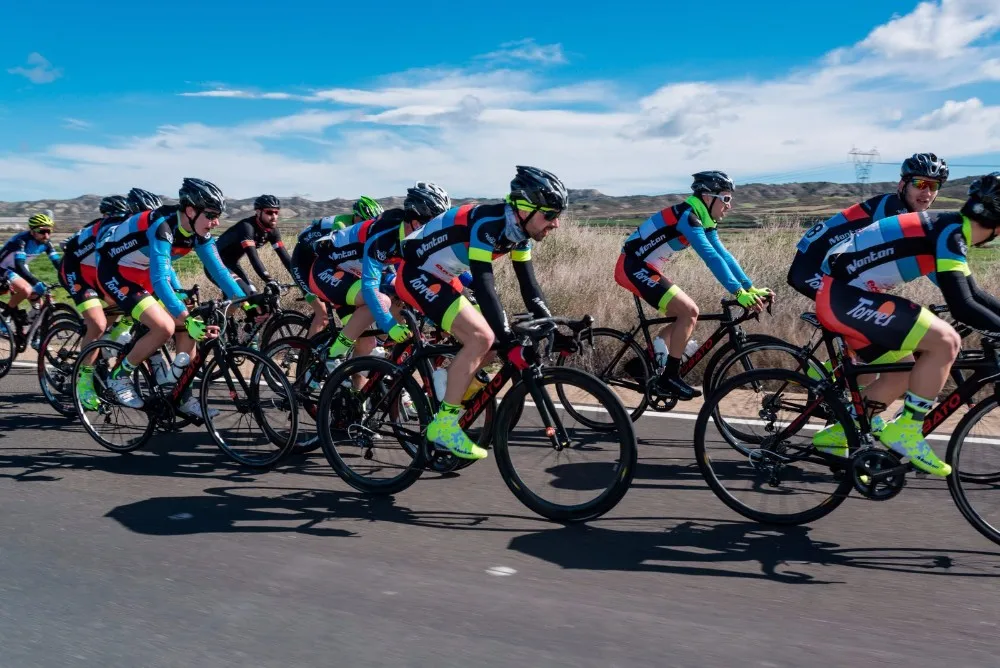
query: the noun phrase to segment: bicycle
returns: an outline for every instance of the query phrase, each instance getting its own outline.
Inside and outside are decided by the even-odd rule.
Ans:
[[[635,407],[631,409],[631,419],[636,422],[649,407],[658,412],[668,412],[677,405],[677,397],[660,391],[655,382],[659,369],[654,355],[652,329],[676,321],[675,317],[648,318],[639,297],[633,296],[639,321],[629,333],[611,328],[594,328],[594,344],[577,355],[561,354],[556,364],[573,366],[590,372],[615,390],[626,404],[637,399]],[[703,376],[703,388],[706,395],[738,364],[745,369],[755,368],[751,355],[760,355],[769,362],[775,353],[791,357],[797,367],[800,363],[801,349],[775,336],[745,332],[741,324],[751,320],[759,320],[759,314],[741,306],[734,300],[722,299],[720,313],[699,315],[699,321],[718,321],[718,327],[691,355],[681,362],[679,373],[684,378],[703,360],[708,359]],[[577,414],[576,419],[586,421],[586,416]],[[734,316],[733,309],[738,307],[742,312]],[[636,339],[641,334],[644,346]],[[771,304],[769,299],[767,309],[770,314]],[[727,339],[720,347],[716,348],[723,339]],[[566,404],[566,397],[559,397]]]
[[[141,408],[133,409],[118,403],[108,385],[112,371],[147,329],[139,323],[134,338],[124,345],[109,340],[97,340],[83,349],[72,370],[73,399],[77,414],[89,434],[105,448],[118,453],[132,452],[148,442],[159,425],[173,428],[181,398],[192,384],[196,374],[201,370],[200,403],[201,417],[186,417],[191,423],[205,426],[217,446],[232,460],[242,465],[259,469],[270,468],[283,458],[295,443],[298,428],[297,407],[291,386],[276,365],[257,351],[248,348],[227,346],[224,334],[198,342],[194,356],[175,383],[155,384],[153,368],[147,358],[133,373],[132,380],[145,405]],[[266,290],[259,294],[234,300],[209,301],[190,310],[191,315],[203,318],[208,326],[225,327],[227,307],[245,302],[275,304],[277,291]],[[97,412],[85,410],[76,391],[82,360],[93,351],[98,352],[93,374],[94,386],[100,402]],[[159,349],[165,360],[170,360],[170,351],[164,346]],[[216,367],[222,369],[220,380],[211,380]]]
[[[62,286],[48,284],[44,293],[38,297],[27,311],[12,310],[5,304],[0,304],[0,379],[7,375],[20,353],[24,353],[29,345],[37,351],[42,339],[53,324],[62,320],[80,321],[80,317],[70,305],[57,302],[51,297],[51,291]],[[4,294],[10,289],[4,280],[0,288],[0,294]]]
[[[501,476],[511,491],[527,508],[546,518],[565,523],[597,518],[615,507],[630,487],[637,459],[634,430],[628,414],[617,395],[599,379],[578,369],[545,364],[546,351],[552,348],[557,326],[569,327],[576,343],[591,330],[592,319],[542,318],[510,325],[528,351],[535,351],[534,361],[523,372],[506,360],[487,384],[463,403],[466,409],[457,423],[467,430],[510,382],[494,418],[482,427],[492,434],[492,447]],[[433,415],[430,401],[432,360],[456,354],[462,346],[427,344],[414,336],[410,353],[397,363],[369,356],[351,359],[335,369],[324,384],[317,415],[320,438],[326,459],[346,483],[363,493],[384,495],[398,493],[411,486],[441,453],[424,436]],[[606,416],[609,424],[581,435],[582,429],[567,426],[568,411],[551,396],[560,386],[564,392],[572,391],[576,403]],[[566,461],[570,455],[591,454],[610,441],[612,450],[606,462],[585,463],[578,467]],[[553,496],[593,493],[583,501],[565,503],[542,494],[534,477],[549,477]],[[536,475],[514,463],[525,452],[542,460]],[[366,379],[360,391],[342,382],[359,373]],[[418,327],[415,317],[405,309],[402,314],[413,331]]]
[[[754,521],[773,524],[802,524],[820,519],[838,507],[854,489],[864,498],[882,502],[899,495],[913,466],[897,454],[878,445],[870,423],[873,412],[863,403],[856,379],[861,375],[912,370],[913,363],[859,364],[850,357],[841,338],[825,330],[822,336],[834,365],[832,376],[817,380],[788,369],[759,369],[742,373],[718,387],[697,416],[694,435],[696,458],[703,477],[718,498],[734,511]],[[944,440],[932,433],[965,405],[969,408],[950,434],[945,460],[954,470],[947,480],[949,491],[960,511],[974,528],[993,542],[1000,543],[1000,522],[989,521],[983,514],[991,509],[977,506],[974,500],[1000,482],[1000,463],[990,460],[996,445],[1000,445],[992,411],[998,407],[997,391],[1000,386],[1000,341],[983,336],[980,351],[967,351],[953,366],[958,386],[931,409],[924,421],[923,432],[926,438]],[[759,428],[759,437],[750,443],[734,443],[724,428],[719,430],[725,445],[717,448],[710,444],[709,421],[720,411],[746,426]],[[841,424],[847,437],[848,457],[841,457],[816,450],[812,445],[812,432],[834,422]],[[755,506],[774,501],[780,508],[767,510]],[[745,499],[754,493],[763,499],[754,506]],[[976,454],[990,462],[983,467],[977,466]],[[857,425],[847,409],[853,405]]]

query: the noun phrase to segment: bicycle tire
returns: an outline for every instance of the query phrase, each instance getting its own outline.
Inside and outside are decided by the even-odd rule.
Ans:
[[[237,463],[255,469],[265,470],[273,467],[289,453],[294,445],[297,434],[298,418],[297,406],[291,385],[274,362],[257,351],[245,347],[225,348],[221,356],[218,350],[209,363],[201,385],[200,402],[206,428],[216,444],[225,455]],[[251,415],[267,439],[275,448],[267,454],[255,458],[239,452],[224,438],[216,424],[220,416],[211,417],[209,399],[213,387],[221,383],[211,380],[215,365],[224,370],[220,375],[228,389],[230,398],[240,415]],[[289,422],[286,433],[278,430],[263,415],[261,408],[262,403],[271,403],[273,407],[286,409]],[[278,397],[261,401],[260,390],[262,383],[273,390],[273,384],[280,384]],[[248,383],[239,369],[249,363],[253,364]],[[261,380],[265,371],[268,375],[266,380]]]
[[[706,447],[706,434],[720,403],[731,393],[749,384],[752,380],[760,382],[792,383],[808,388],[810,394],[820,395],[817,383],[806,376],[782,369],[758,369],[737,375],[723,384],[706,399],[695,423],[694,440],[695,457],[702,475],[713,492],[727,507],[750,520],[764,524],[783,525],[798,525],[818,520],[836,509],[847,497],[853,487],[852,477],[844,474],[831,493],[813,508],[796,513],[777,513],[760,511],[745,504],[735,497],[720,480],[712,465],[712,458]],[[859,439],[851,418],[843,404],[833,393],[821,395],[827,411],[844,426],[850,452],[857,451]],[[746,460],[744,465],[758,473],[758,465],[754,463],[754,458],[739,450],[730,443],[730,447],[739,453],[739,459]],[[791,463],[805,461],[806,457],[790,458]],[[754,484],[754,488],[766,489],[769,479],[764,486]],[[773,453],[773,450],[764,450],[757,448],[756,452]],[[765,457],[758,457],[758,462],[763,461]]]
[[[724,382],[725,376],[719,376],[719,372],[730,369],[736,357],[760,346],[773,346],[796,351],[796,357],[801,357],[803,353],[802,348],[777,337],[771,335],[755,333],[747,334],[738,351],[733,340],[729,340],[712,355],[707,363],[703,377],[703,388],[707,394],[714,387]],[[816,364],[825,376],[826,372],[821,363],[813,355],[809,354],[807,362]],[[800,369],[795,369],[802,373],[800,364]]]
[[[982,476],[978,476],[962,472],[962,449],[971,430],[985,415],[997,408],[998,402],[996,396],[991,396],[979,403],[962,418],[952,435],[946,453],[945,461],[952,466],[953,472],[947,478],[949,491],[963,517],[983,536],[995,543],[1000,544],[1000,526],[995,526],[975,510],[975,505],[969,498],[967,490],[977,484],[994,487],[997,481],[995,472]]]
[[[345,483],[363,493],[373,495],[389,495],[401,492],[417,481],[423,472],[428,458],[428,448],[425,437],[426,429],[432,418],[429,400],[421,387],[412,376],[403,375],[404,369],[382,358],[365,356],[351,359],[336,368],[326,381],[321,394],[317,414],[317,422],[322,448],[328,462]],[[335,437],[342,433],[350,434],[353,427],[353,442],[366,451],[362,456],[363,461],[373,461],[374,440],[364,441],[368,431],[376,432],[384,438],[393,438],[399,442],[398,448],[404,451],[411,460],[406,466],[396,465],[389,467],[400,472],[386,480],[375,480],[360,474],[352,469],[353,458],[349,462],[337,446],[337,442],[349,443],[348,438],[338,441]],[[382,434],[380,430],[371,429],[371,417],[365,419],[364,402],[375,400],[375,406],[389,413],[400,405],[403,389],[409,394],[417,411],[418,426],[414,429],[393,428],[391,434]],[[371,390],[378,394],[371,396],[360,394],[341,384],[356,373],[380,373],[382,379]],[[361,409],[361,419],[355,414],[346,416],[343,408],[338,411],[338,423],[330,420],[335,400],[342,407]],[[344,428],[344,420],[353,421]]]
[[[633,423],[640,418],[650,404],[646,388],[653,372],[645,351],[630,334],[611,328],[595,328],[593,332],[594,342],[593,348],[597,350],[599,338],[608,338],[618,341],[619,345],[610,348],[614,353],[609,364],[603,364],[599,373],[592,369],[570,366],[575,355],[558,355],[556,366],[568,368],[578,368],[596,377],[610,387],[620,387],[640,395],[636,407],[630,410],[630,418]],[[556,388],[559,399],[575,419],[591,428],[598,429],[603,424],[587,419],[586,414],[572,411],[572,402],[568,400],[562,388]],[[633,377],[630,382],[621,377],[624,372],[622,361],[627,360],[629,352],[642,363],[642,378]],[[580,352],[590,349],[589,344],[585,344]],[[617,368],[621,373],[615,373]]]
[[[265,325],[260,334],[260,348],[265,350],[275,339],[276,334],[279,338],[301,337],[306,339],[311,322],[311,317],[295,310],[285,310],[280,315],[270,319]]]
[[[554,384],[558,393],[560,388],[574,386],[593,396],[615,425],[615,429],[598,429],[599,434],[618,434],[619,456],[616,465],[612,468],[611,485],[597,497],[585,503],[570,505],[555,504],[530,489],[518,472],[511,459],[509,437],[512,429],[516,427],[513,418],[523,410],[530,389],[523,380],[514,384],[501,402],[494,429],[494,451],[500,475],[510,490],[519,501],[538,515],[557,522],[572,523],[593,520],[612,510],[629,491],[637,463],[637,447],[633,425],[628,412],[616,393],[597,377],[579,369],[557,366],[543,367],[537,382],[541,388],[550,383]],[[565,403],[563,408],[575,418]]]
[[[13,331],[13,324],[9,317],[4,316],[0,316],[0,379],[6,376],[10,371],[17,356],[17,345]]]
[[[82,323],[74,323],[62,318],[49,327],[39,346],[36,370],[40,388],[46,400],[52,408],[62,415],[68,417],[76,417],[76,410],[73,400],[73,390],[67,385],[73,377],[72,371],[79,354],[79,346],[86,329]],[[67,336],[67,343],[59,343],[58,336]],[[50,350],[54,343],[58,343],[58,350],[54,352]]]
[[[294,336],[274,339],[263,351],[263,355],[272,360],[277,360],[282,350],[288,349],[299,351],[294,362],[294,381],[290,380],[296,399],[298,406],[315,424],[318,406],[318,401],[316,397],[310,396],[303,377],[305,372],[312,363],[313,355],[313,349],[308,339],[302,337]],[[293,447],[292,452],[296,454],[307,454],[319,449],[320,444],[318,433],[307,432],[303,430],[302,420],[300,420],[297,440]],[[289,370],[279,365],[282,375],[286,378],[290,379]],[[282,363],[287,362],[286,358],[280,357]]]

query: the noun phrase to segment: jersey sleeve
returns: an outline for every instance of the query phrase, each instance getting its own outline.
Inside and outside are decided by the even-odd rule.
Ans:
[[[46,243],[46,251],[49,258],[53,265],[57,271],[60,269],[61,255],[55,246],[50,241]]]
[[[177,318],[187,309],[176,295],[173,289],[174,274],[171,256],[172,251],[173,237],[167,220],[161,218],[150,225],[147,229],[147,235],[149,254],[149,264],[150,278],[155,296],[160,299],[172,317]]]
[[[469,261],[492,262],[497,239],[503,231],[504,225],[503,219],[486,219],[477,220],[473,223],[469,232]],[[528,247],[526,259],[522,261],[530,260],[530,247]],[[524,258],[523,254],[518,257]]]
[[[365,242],[362,254],[362,268],[361,272],[362,294],[365,303],[371,312],[379,329],[386,333],[397,323],[392,315],[385,309],[378,296],[385,266],[385,262],[379,257],[386,258],[388,252],[387,247],[394,243],[398,234],[398,228],[389,228],[369,237]]]
[[[716,252],[720,255],[732,274],[739,282],[744,289],[748,289],[752,287],[752,282],[743,270],[738,262],[723,244],[716,228],[714,228],[706,231],[706,236]]]
[[[211,236],[206,239],[199,239],[195,244],[195,250],[203,265],[211,277],[220,287],[228,299],[238,299],[246,296],[233,279],[230,273],[224,266],[218,252],[215,241]]]
[[[291,274],[291,258],[283,242],[280,232],[277,228],[274,228],[270,240],[271,246],[279,258],[286,270]]]
[[[937,241],[935,252],[935,270],[939,281],[941,272],[957,272],[968,277],[971,273],[967,260],[968,248],[970,240],[967,236],[965,226],[958,224],[952,224],[943,230]]]
[[[687,211],[678,223],[678,229],[685,237],[691,246],[712,272],[715,277],[729,292],[734,294],[742,287],[739,281],[732,273],[729,267],[710,242],[700,221]]]

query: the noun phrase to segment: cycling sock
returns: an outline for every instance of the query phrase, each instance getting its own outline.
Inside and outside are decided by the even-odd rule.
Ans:
[[[337,338],[328,350],[329,357],[336,358],[345,356],[355,344],[355,340],[350,339],[340,332]]]
[[[933,401],[921,397],[908,390],[904,397],[904,402],[903,415],[917,421],[922,421],[933,406]]]
[[[679,367],[681,360],[679,357],[675,357],[671,355],[668,355],[663,372],[663,376],[668,377],[673,377],[675,378],[679,376]]]
[[[436,416],[436,419],[449,420],[455,420],[461,410],[461,406],[447,403],[442,401],[440,408]]]
[[[112,379],[116,380],[122,376],[131,376],[132,372],[136,369],[136,366],[130,363],[126,357],[112,373]]]

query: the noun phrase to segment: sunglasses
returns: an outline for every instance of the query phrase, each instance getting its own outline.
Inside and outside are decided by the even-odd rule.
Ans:
[[[201,213],[206,219],[211,221],[218,220],[221,216],[221,212],[211,211],[205,210]]]
[[[35,229],[34,232],[40,234],[51,235],[52,231],[51,229]]]
[[[276,209],[261,209],[262,213],[265,214],[270,215],[277,216],[280,214],[280,210]]]
[[[558,210],[541,207],[534,208],[534,210],[542,214],[544,219],[550,222],[554,221],[558,219],[562,212]]]
[[[910,180],[910,183],[913,187],[919,190],[929,190],[932,192],[936,192],[941,188],[941,183],[937,181],[927,179],[915,178]]]
[[[729,194],[730,195],[723,195],[713,194],[709,193],[709,196],[714,198],[719,199],[725,204],[731,204],[733,199],[733,195]]]

